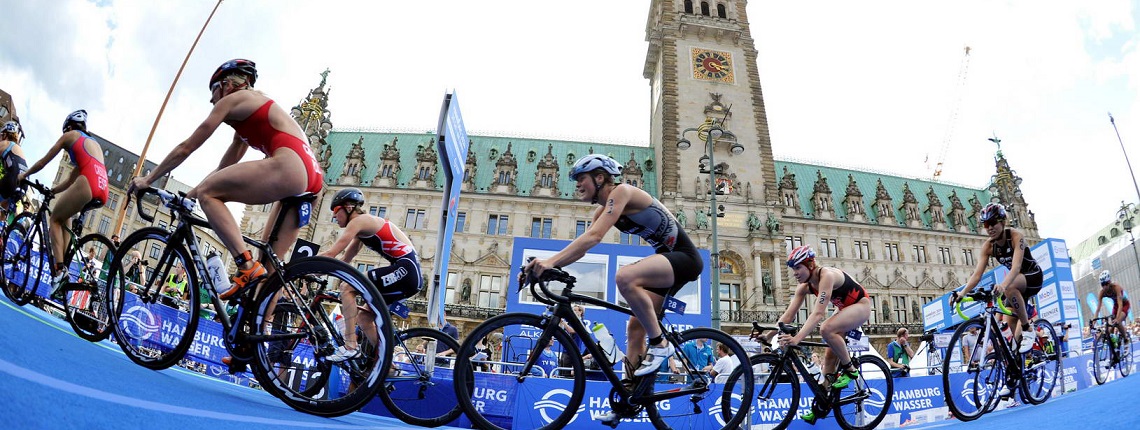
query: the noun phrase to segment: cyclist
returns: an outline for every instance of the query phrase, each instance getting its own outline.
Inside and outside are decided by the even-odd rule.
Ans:
[[[1122,286],[1117,283],[1112,281],[1110,271],[1104,270],[1099,275],[1099,280],[1102,287],[1098,292],[1097,301],[1097,307],[1095,312],[1093,318],[1099,317],[1104,297],[1113,299],[1113,307],[1110,317],[1110,326],[1118,329],[1118,336],[1127,336],[1129,332],[1125,330],[1124,322],[1127,318],[1128,313],[1130,309],[1130,301],[1124,294]]]
[[[392,303],[418,293],[422,285],[421,269],[415,249],[409,238],[402,230],[387,219],[368,214],[362,209],[365,203],[363,192],[356,188],[346,188],[336,192],[331,201],[332,217],[344,231],[335,243],[321,255],[335,258],[343,252],[342,260],[350,264],[363,246],[367,246],[388,261],[390,265],[370,270],[366,276],[377,286],[386,303]],[[355,327],[358,311],[356,293],[346,285],[340,285],[342,312],[345,320],[345,345],[339,347],[335,353],[326,358],[335,362],[360,356]],[[376,334],[375,327],[363,328],[366,333]],[[373,310],[364,309],[367,313]]]
[[[697,279],[704,266],[699,253],[674,216],[662,203],[643,190],[629,184],[619,184],[614,179],[622,174],[622,165],[606,155],[590,154],[576,161],[569,173],[570,179],[576,181],[576,190],[579,200],[601,205],[593,213],[593,221],[588,230],[551,258],[531,260],[523,271],[536,277],[549,268],[566,266],[583,257],[587,251],[600,242],[612,226],[625,233],[638,235],[655,248],[655,254],[618,269],[615,280],[618,289],[627,302],[633,314],[627,326],[627,355],[640,362],[632,362],[634,376],[643,376],[656,372],[675,351],[660,331],[658,315],[666,297],[675,293],[687,283]],[[648,337],[648,348],[644,341]]]
[[[780,334],[778,341],[781,346],[796,345],[807,337],[819,325],[821,338],[828,346],[823,359],[823,369],[829,381],[834,377],[831,387],[838,389],[844,388],[860,376],[858,370],[851,361],[846,345],[845,336],[847,332],[858,328],[869,320],[871,313],[871,301],[863,286],[839,268],[819,266],[815,259],[816,255],[809,245],[795,247],[789,254],[786,263],[793,273],[795,280],[799,283],[785,311],[777,321],[785,323],[793,321],[809,293],[818,297],[807,318],[795,335]],[[825,413],[813,403],[811,410],[799,417],[811,425]],[[838,308],[832,315],[824,320],[829,302]],[[764,335],[770,341],[775,334],[774,330]]]
[[[19,180],[20,174],[28,169],[22,148],[19,144],[23,139],[24,135],[22,128],[17,119],[5,123],[0,131],[0,212],[7,213],[10,205],[18,201],[23,194]]]
[[[64,235],[66,222],[89,203],[104,204],[108,198],[108,184],[101,145],[87,133],[87,112],[81,109],[71,113],[66,117],[62,127],[63,134],[48,150],[45,156],[19,176],[20,182],[40,170],[55,158],[61,150],[66,150],[73,166],[70,176],[51,189],[56,196],[49,223],[52,248],[55,264],[53,271],[52,291],[51,295],[55,296],[66,279],[67,271],[64,267],[64,253],[69,240]]]
[[[244,288],[253,285],[268,274],[260,261],[254,260],[226,203],[231,201],[254,205],[275,203],[267,219],[275,219],[281,209],[280,200],[290,196],[319,192],[323,186],[323,174],[299,125],[282,108],[260,91],[253,89],[258,76],[254,61],[234,59],[220,65],[209,80],[213,108],[206,118],[187,139],[177,145],[147,176],[133,178],[129,191],[145,188],[180,165],[210,137],[223,122],[234,128],[235,134],[218,167],[189,192],[186,196],[197,199],[211,227],[234,258],[237,268],[231,288],[218,296],[225,301]],[[300,228],[298,214],[286,215],[273,251],[282,256],[296,240]],[[258,161],[238,162],[250,147],[263,152],[267,157]],[[271,229],[265,228],[263,240],[267,240]]]

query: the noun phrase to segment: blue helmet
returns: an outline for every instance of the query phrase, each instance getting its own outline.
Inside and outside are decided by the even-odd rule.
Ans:
[[[362,191],[356,188],[346,188],[337,192],[332,199],[331,204],[331,208],[333,208],[347,204],[353,204],[357,207],[362,206],[365,202]]]
[[[599,154],[591,154],[576,160],[569,173],[569,179],[576,181],[578,176],[584,173],[592,172],[597,169],[602,169],[613,176],[620,176],[622,173],[623,166],[610,157]]]
[[[999,221],[1004,221],[1007,217],[1007,213],[1005,208],[1001,204],[995,203],[990,203],[983,208],[980,213],[979,219],[984,224],[993,220],[994,222]]]
[[[216,69],[209,82],[210,88],[214,84],[230,74],[235,72],[244,74],[249,76],[249,86],[253,87],[258,76],[255,63],[252,61],[244,59],[234,59],[224,63]]]
[[[804,264],[809,261],[814,261],[816,255],[809,245],[804,245],[794,248],[789,254],[786,263],[789,268],[793,268],[797,265]]]

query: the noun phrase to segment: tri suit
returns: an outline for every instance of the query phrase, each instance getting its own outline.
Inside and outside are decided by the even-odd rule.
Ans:
[[[279,148],[287,148],[297,154],[305,165],[307,180],[306,192],[315,193],[320,191],[323,187],[323,173],[312,152],[310,147],[307,143],[292,135],[275,129],[269,121],[269,109],[274,104],[273,100],[268,100],[262,106],[246,119],[232,124],[232,126],[249,146],[271,157]]]
[[[1036,295],[1041,289],[1043,282],[1043,274],[1041,269],[1035,260],[1027,246],[1024,251],[1020,269],[1020,273],[1024,275],[1026,280],[1026,289],[1023,295],[1025,300]],[[1011,229],[1004,229],[1004,245],[998,245],[996,241],[993,242],[992,255],[998,263],[1004,266],[1008,269],[1012,269],[1014,250],[1011,235]]]
[[[856,303],[865,297],[868,297],[864,288],[846,273],[841,271],[844,276],[844,283],[838,287],[832,289],[831,303],[839,310]],[[817,296],[819,295],[818,288],[812,286],[809,281],[808,288],[810,293]],[[821,266],[818,273],[821,273],[823,268]]]
[[[107,171],[103,163],[88,153],[85,146],[86,140],[92,137],[81,131],[76,131],[81,136],[71,144],[65,148],[70,158],[73,165],[87,180],[90,188],[92,201],[97,201],[101,204],[105,204],[108,199],[108,186]]]
[[[677,293],[686,283],[696,280],[703,270],[703,262],[697,249],[683,230],[674,216],[664,206],[660,201],[653,199],[653,203],[638,213],[627,215],[620,215],[614,226],[624,233],[638,235],[669,261],[674,273],[674,284],[667,288],[646,288],[650,291],[662,296],[667,296]]]
[[[376,252],[389,261],[390,265],[370,270],[367,274],[369,278],[378,288],[386,303],[390,304],[418,293],[422,285],[422,277],[415,249],[411,244],[400,241],[393,233],[391,222],[385,218],[383,224],[379,230],[370,236],[356,238],[364,245]]]

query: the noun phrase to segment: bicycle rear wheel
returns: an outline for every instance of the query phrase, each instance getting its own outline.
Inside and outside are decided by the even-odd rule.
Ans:
[[[1132,343],[1130,334],[1126,334],[1120,337],[1120,348],[1121,360],[1119,364],[1120,365],[1119,369],[1122,377],[1126,377],[1131,373],[1133,362],[1133,356]]]
[[[255,318],[252,333],[254,353],[251,369],[261,386],[294,409],[315,415],[328,417],[344,415],[356,411],[377,395],[391,362],[392,346],[392,328],[387,312],[378,312],[370,316],[359,314],[356,323],[360,325],[372,324],[378,330],[377,347],[372,353],[339,362],[332,362],[326,358],[344,343],[344,336],[334,314],[335,306],[308,306],[304,301],[305,283],[313,279],[320,279],[333,286],[347,285],[372,309],[387,309],[383,299],[369,280],[344,261],[323,257],[310,257],[293,261],[285,267],[281,278],[270,275],[255,302]],[[289,321],[277,321],[269,316],[276,314],[275,308],[282,305],[279,301],[295,305],[296,318]],[[283,347],[295,342],[297,347],[290,351]]]
[[[510,313],[493,317],[472,330],[460,347],[454,374],[454,386],[459,405],[476,427],[486,430],[499,430],[515,428],[542,429],[560,429],[576,419],[590,419],[589,415],[579,417],[586,407],[581,404],[586,390],[586,376],[582,360],[570,360],[571,386],[567,390],[564,374],[549,375],[549,364],[545,370],[537,362],[529,370],[523,367],[533,353],[546,355],[547,346],[551,351],[580,357],[578,348],[568,333],[554,326],[549,333],[544,332],[544,319],[537,315],[522,313]],[[477,342],[484,338],[493,356],[488,358],[475,358]],[[484,370],[482,360],[503,363],[490,366],[490,371]],[[552,334],[553,338],[541,339],[542,334]]]
[[[787,428],[795,417],[800,401],[801,385],[796,371],[789,365],[781,365],[781,360],[774,354],[767,353],[752,356],[749,361],[755,382],[755,394],[752,398],[748,412],[751,416],[751,425],[765,428],[782,429]],[[746,369],[743,365],[733,370],[725,385],[733,387],[742,383]]]
[[[115,248],[112,242],[100,234],[90,234],[78,240],[76,254],[72,261],[81,262],[80,275],[77,281],[83,288],[68,291],[65,305],[68,322],[79,337],[92,342],[98,342],[107,338],[113,330],[110,314],[107,309],[104,297],[107,291],[108,269],[115,253]],[[89,254],[92,250],[96,253],[93,261],[88,261]]]
[[[35,260],[33,260],[33,252],[42,238],[42,233],[32,237],[29,233],[29,226],[31,226],[32,214],[28,213],[21,213],[4,230],[4,246],[2,264],[2,289],[4,293],[13,303],[22,306],[28,303],[34,295],[39,282],[39,277],[33,275],[33,267],[38,274],[46,264],[42,260],[47,257],[37,251]]]
[[[1095,380],[1098,385],[1102,385],[1107,381],[1109,373],[1113,371],[1111,345],[1107,340],[1107,336],[1106,332],[1101,332],[1093,338],[1093,357],[1090,365],[1094,367],[1093,375]]]
[[[841,427],[852,430],[867,430],[875,428],[886,416],[893,397],[893,378],[886,362],[877,357],[868,355],[858,357],[858,367],[860,376],[846,387],[839,390],[838,399],[833,406],[836,419]]]
[[[697,379],[685,381],[677,388],[690,388],[700,384],[708,384],[708,391],[673,398],[646,405],[647,414],[653,424],[659,429],[711,429],[736,428],[746,416],[755,391],[755,380],[750,366],[739,366],[750,361],[749,357],[741,345],[732,337],[721,331],[709,328],[695,328],[684,331],[676,337],[668,335],[676,350],[675,355],[688,368],[696,358],[687,356],[681,347],[688,342],[704,338],[715,351],[722,344],[727,346],[729,351],[725,356],[730,362],[731,369],[714,378],[698,369],[699,375],[682,371],[681,375]],[[733,370],[742,370],[732,384],[727,383]],[[665,388],[659,387],[654,391],[662,392]]]
[[[458,341],[441,331],[428,328],[413,328],[395,333],[393,366],[386,378],[384,388],[380,390],[380,398],[391,413],[405,423],[425,427],[437,427],[455,420],[462,412],[452,386],[454,363],[454,355],[460,348]],[[451,355],[427,360],[427,350],[444,352],[451,351]],[[420,345],[424,347],[423,352],[416,352]]]
[[[1042,404],[1050,398],[1062,373],[1060,353],[1060,341],[1051,322],[1044,320],[1036,320],[1033,324],[1031,333],[1023,333],[1022,336],[1036,336],[1036,341],[1032,349],[1024,355],[1024,368],[1021,386],[1023,400],[1030,404]]]
[[[167,243],[169,232],[161,228],[147,227],[133,233],[123,240],[112,261],[105,300],[118,345],[133,362],[147,368],[161,370],[176,364],[185,354],[193,342],[199,321],[198,305],[199,285],[192,260],[184,247],[176,243]],[[164,280],[178,267],[185,268],[186,283],[185,292],[188,298],[185,302],[163,295]],[[143,263],[154,270],[143,270],[138,284],[123,273],[125,268],[135,263],[129,251],[133,249],[143,252]]]
[[[985,330],[985,321],[980,317],[976,317],[960,324],[951,337],[943,362],[942,371],[943,391],[948,408],[955,417],[963,421],[972,421],[985,413],[992,403],[996,405],[995,392],[1004,381],[1004,363],[987,356],[992,348],[993,340],[988,341],[984,338]],[[988,343],[990,347],[984,346]]]

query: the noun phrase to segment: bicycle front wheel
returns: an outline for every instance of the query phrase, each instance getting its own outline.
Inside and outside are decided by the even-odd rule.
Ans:
[[[740,363],[748,363],[749,359],[747,353],[735,339],[721,331],[709,328],[695,328],[684,331],[677,337],[669,336],[676,349],[677,357],[685,367],[690,367],[698,357],[686,356],[682,346],[697,339],[705,339],[709,346],[716,351],[722,344],[728,347],[728,352],[721,360],[728,359],[728,369],[713,377],[703,373],[703,369],[695,369],[679,374],[697,380],[677,381],[685,384],[678,387],[684,389],[710,383],[707,391],[673,398],[646,405],[647,414],[653,424],[659,429],[713,429],[736,428],[746,416],[755,390],[755,381],[750,366],[740,366]],[[742,370],[732,384],[727,383],[733,371],[738,369]],[[665,390],[658,383],[657,393]]]
[[[1094,367],[1093,375],[1095,380],[1098,385],[1102,385],[1107,381],[1109,373],[1113,371],[1112,354],[1111,345],[1107,338],[1108,336],[1105,332],[1101,332],[1093,338],[1093,357],[1090,365]]]
[[[460,407],[476,427],[486,430],[499,430],[515,428],[540,429],[560,429],[576,419],[590,419],[590,415],[580,416],[585,409],[581,404],[586,388],[586,376],[582,359],[569,360],[570,368],[559,371],[553,371],[558,362],[554,355],[559,352],[580,358],[578,347],[567,332],[557,327],[544,331],[546,321],[538,315],[519,313],[510,313],[496,316],[482,323],[471,332],[459,348],[454,375],[454,387]],[[481,338],[492,353],[492,357],[476,357],[476,346]],[[534,353],[540,355],[529,368],[525,365]],[[566,377],[572,378],[568,390]]]
[[[752,398],[748,412],[751,416],[751,425],[775,429],[786,429],[796,415],[799,404],[801,387],[797,373],[791,365],[783,363],[778,356],[769,353],[754,355],[749,359],[750,369],[743,366],[738,367],[732,371],[725,385],[732,388],[741,383],[747,370],[754,372],[755,394]]]
[[[47,257],[37,250],[36,244],[42,240],[42,233],[32,237],[29,233],[29,226],[32,226],[32,213],[21,213],[4,230],[4,244],[2,266],[2,288],[5,295],[14,303],[20,306],[27,304],[35,294],[39,278],[38,274],[46,264],[42,261]]]
[[[98,342],[107,338],[113,330],[110,314],[107,309],[106,302],[103,298],[107,293],[108,269],[115,253],[115,247],[109,239],[100,234],[90,234],[78,240],[76,254],[72,262],[81,262],[80,275],[76,280],[83,288],[67,291],[66,312],[68,322],[79,337],[92,342]],[[94,251],[94,258],[90,257]]]
[[[105,299],[118,345],[133,362],[147,368],[161,370],[176,364],[190,348],[197,330],[199,318],[198,306],[199,284],[192,260],[184,247],[176,243],[167,243],[169,233],[162,228],[148,227],[134,232],[121,242],[110,268]],[[167,289],[167,277],[184,271],[185,282],[183,293],[186,300],[162,293]],[[136,264],[147,266],[135,280],[123,268],[132,268]],[[142,261],[135,261],[130,250],[137,250],[143,253]]]
[[[988,355],[992,354],[993,339],[988,341],[984,337],[986,327],[983,318],[977,317],[960,324],[951,337],[943,360],[942,371],[943,391],[948,408],[955,417],[963,421],[972,421],[984,414],[991,403],[996,404],[995,394],[999,384],[1004,383],[1004,364]]]
[[[893,397],[893,378],[889,368],[885,361],[877,357],[868,355],[858,357],[859,377],[849,383],[847,387],[840,389],[833,407],[837,421],[842,428],[853,430],[871,430],[885,418]]]
[[[427,328],[413,328],[395,333],[393,367],[387,376],[384,388],[380,390],[380,398],[391,413],[405,423],[423,427],[437,427],[455,420],[462,412],[452,386],[454,363],[454,355],[460,348],[458,341],[439,330]],[[446,354],[429,358],[428,350]]]
[[[1051,397],[1062,372],[1060,353],[1060,341],[1052,324],[1048,321],[1039,319],[1033,322],[1032,332],[1022,334],[1022,336],[1036,336],[1035,343],[1032,349],[1024,355],[1024,368],[1021,386],[1023,400],[1027,403],[1036,405],[1043,403]]]
[[[270,276],[255,302],[255,318],[252,332],[254,355],[251,370],[263,388],[294,409],[315,415],[328,417],[344,415],[356,411],[374,398],[382,387],[383,379],[391,362],[392,346],[392,326],[387,312],[358,313],[356,320],[348,329],[353,330],[358,326],[365,330],[375,329],[377,346],[366,354],[340,361],[333,361],[328,358],[336,349],[345,345],[344,325],[337,324],[336,306],[310,306],[302,301],[309,289],[307,283],[316,279],[336,288],[346,286],[354,292],[359,301],[348,305],[356,306],[362,304],[373,310],[387,310],[386,304],[371,282],[346,262],[326,257],[310,257],[293,261],[284,268],[285,274]],[[277,321],[275,308],[291,303],[294,314],[285,321]]]

